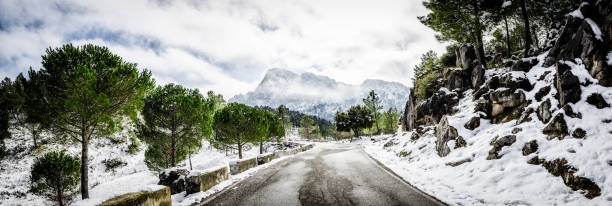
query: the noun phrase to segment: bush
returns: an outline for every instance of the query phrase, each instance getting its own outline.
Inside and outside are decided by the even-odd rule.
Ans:
[[[140,143],[136,137],[132,136],[130,138],[130,142],[131,142],[128,146],[128,152],[132,155],[133,155],[139,151],[140,151],[139,146],[140,148]]]
[[[101,162],[106,166],[106,171],[113,171],[117,168],[127,165],[128,164],[119,158],[115,158],[111,159],[106,159]]]
[[[77,192],[76,187],[79,183],[80,179],[80,162],[62,151],[63,152],[51,152],[47,153],[42,157],[37,158],[35,161],[31,171],[31,191],[35,194],[44,196],[53,201],[55,201],[61,206],[66,205],[71,202],[73,195]]]
[[[415,92],[414,97],[418,100],[426,99],[435,93],[435,89],[436,81],[440,76],[440,74],[436,72],[431,72],[424,75],[419,79],[416,79],[414,84]]]

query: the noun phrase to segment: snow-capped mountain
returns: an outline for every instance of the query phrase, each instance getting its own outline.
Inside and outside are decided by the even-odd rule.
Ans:
[[[316,75],[312,73],[306,73],[298,74],[287,70],[274,68],[269,70],[255,90],[251,92],[233,97],[228,101],[242,103],[255,106],[255,105],[268,106],[275,108],[281,105],[286,105],[289,109],[312,115],[315,115],[325,119],[332,120],[337,111],[345,111],[353,105],[362,104],[362,99],[365,98],[370,90],[374,90],[380,97],[384,110],[392,107],[401,111],[409,93],[409,88],[400,83],[387,81],[370,79],[366,80],[360,85],[354,85],[338,82],[326,76]]]

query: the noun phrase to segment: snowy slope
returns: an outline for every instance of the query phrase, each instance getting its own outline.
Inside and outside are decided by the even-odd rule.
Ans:
[[[233,97],[228,101],[243,103],[254,106],[269,106],[275,108],[283,104],[289,108],[289,109],[331,120],[337,111],[345,111],[352,105],[362,104],[362,100],[370,90],[374,90],[379,96],[385,110],[392,107],[401,111],[404,106],[405,100],[409,91],[407,87],[399,83],[368,79],[359,85],[353,85],[337,82],[329,77],[317,75],[310,73],[297,74],[287,70],[281,69],[270,69],[266,74],[263,79],[255,90],[251,92]]]
[[[449,122],[467,142],[467,146],[454,149],[455,140],[447,143],[452,150],[447,157],[439,157],[436,152],[436,139],[433,127],[416,141],[411,140],[412,132],[400,133],[394,136],[382,136],[360,141],[366,151],[389,167],[413,185],[451,205],[612,205],[612,122],[612,106],[600,109],[586,102],[587,96],[597,91],[608,103],[612,102],[612,89],[595,84],[585,86],[581,86],[582,92],[581,100],[574,104],[570,104],[575,112],[583,113],[582,118],[565,118],[570,132],[578,128],[586,130],[586,137],[582,138],[566,137],[562,140],[556,139],[548,140],[546,135],[541,132],[546,125],[537,119],[536,113],[531,114],[531,121],[516,125],[516,120],[500,124],[491,124],[487,119],[481,119],[480,126],[473,130],[464,129],[464,124],[479,114],[474,113],[475,104],[472,100],[471,91],[467,91],[456,107],[458,112],[448,116]],[[536,156],[549,161],[559,158],[565,158],[571,166],[577,169],[576,175],[590,179],[600,187],[601,195],[592,199],[587,199],[582,190],[574,191],[565,185],[561,177],[554,176],[540,165],[527,164],[527,161]],[[525,94],[532,102],[528,107],[537,108],[540,102],[536,101],[534,95],[542,87],[553,84],[555,67],[542,67],[540,63],[524,74],[534,86],[533,90]],[[512,145],[503,147],[499,153],[503,157],[499,159],[487,160],[493,137],[513,134],[513,130],[517,131],[516,140]],[[584,66],[579,62],[572,67],[572,73],[580,78],[581,82],[587,81],[596,82],[588,73]],[[522,150],[525,143],[534,139],[539,146],[536,153],[523,156]],[[554,96],[557,91],[553,88],[543,100],[550,99],[553,109],[559,104]],[[494,73],[507,73],[504,69],[486,71],[488,79]],[[546,72],[551,72],[543,79],[538,79]],[[449,164],[464,162],[456,167]],[[546,54],[538,57],[541,63]],[[553,116],[564,110],[556,110]]]

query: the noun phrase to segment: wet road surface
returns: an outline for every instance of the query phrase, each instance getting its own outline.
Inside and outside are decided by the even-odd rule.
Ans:
[[[264,206],[273,205],[422,205],[445,205],[439,201],[424,194],[406,183],[396,176],[390,173],[376,162],[368,157],[359,146],[347,144],[323,144],[311,150],[286,159],[269,167],[256,172],[253,176],[227,188],[203,201],[200,205],[260,205]]]

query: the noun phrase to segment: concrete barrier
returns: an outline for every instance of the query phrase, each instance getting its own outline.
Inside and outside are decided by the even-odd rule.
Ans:
[[[169,187],[165,187],[159,190],[153,191],[145,191],[130,193],[118,196],[108,200],[98,205],[100,206],[148,206],[152,205],[161,206],[171,206],[172,202],[170,189]]]
[[[230,173],[233,175],[243,172],[249,169],[257,166],[257,158],[252,158],[248,159],[235,161],[230,163]]]
[[[186,195],[196,193],[201,191],[205,191],[225,180],[227,180],[229,176],[227,167],[222,167],[214,170],[202,173],[193,173],[189,176],[185,178],[186,188]]]
[[[274,159],[275,154],[274,156],[274,154],[264,154],[266,155],[261,155],[257,157],[257,165],[261,165],[267,163],[268,163],[273,159]]]

